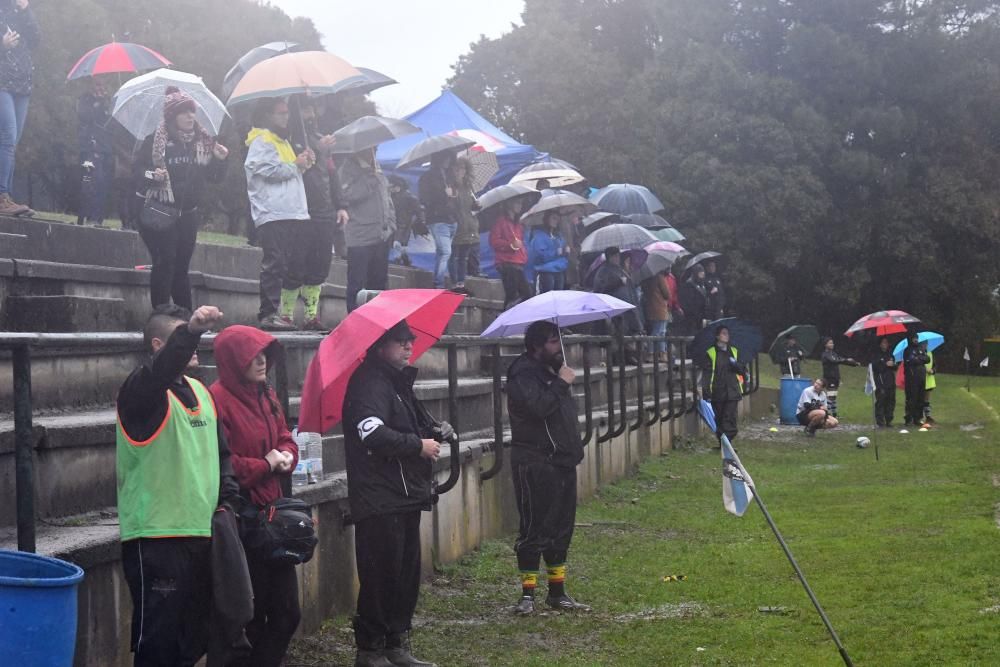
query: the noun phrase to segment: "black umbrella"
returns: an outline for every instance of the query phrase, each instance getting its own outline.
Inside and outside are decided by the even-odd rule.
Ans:
[[[673,227],[666,219],[661,216],[654,213],[641,213],[639,214],[631,214],[623,216],[625,222],[636,224],[652,231],[669,228]]]
[[[333,133],[336,140],[333,152],[342,154],[347,153],[355,153],[374,147],[381,143],[414,133],[420,132],[420,128],[404,120],[374,116],[364,116]]]
[[[724,325],[729,329],[730,337],[730,344],[738,349],[741,361],[748,363],[756,353],[761,352],[762,336],[760,329],[752,323],[736,318],[724,318],[711,322],[697,334],[688,348],[690,359],[700,359],[715,343],[716,336],[715,331],[720,325]]]
[[[812,353],[819,341],[820,335],[815,325],[793,325],[778,334],[768,350],[769,355],[774,363],[780,366],[784,366],[788,360],[785,352],[785,339],[789,337],[795,338],[803,352],[808,356]]]
[[[397,165],[397,169],[403,169],[410,166],[416,166],[430,161],[433,156],[437,154],[449,152],[457,154],[461,150],[474,146],[477,142],[456,135],[448,134],[443,134],[430,137],[419,142],[410,148],[402,157]]]
[[[584,217],[581,221],[585,230],[588,234],[602,227],[621,222],[621,217],[619,214],[602,211],[598,211]]]
[[[688,260],[685,266],[685,273],[695,266],[711,259],[721,257],[721,253],[713,251],[707,251],[698,254]]]
[[[367,79],[366,81],[354,83],[346,87],[342,92],[346,93],[350,92],[365,95],[380,88],[399,83],[396,80],[386,75],[371,69],[362,67],[355,67]]]

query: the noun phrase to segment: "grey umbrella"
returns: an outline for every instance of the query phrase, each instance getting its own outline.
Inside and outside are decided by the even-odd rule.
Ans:
[[[337,140],[332,152],[341,154],[348,153],[355,153],[374,147],[381,143],[414,133],[420,132],[420,128],[404,120],[374,116],[364,116],[336,131],[333,136]]]
[[[280,54],[298,51],[308,50],[308,48],[294,42],[282,41],[276,41],[253,48],[241,57],[225,76],[222,86],[222,99],[228,99],[239,82],[248,71],[256,64]]]
[[[368,81],[353,83],[343,89],[344,93],[350,92],[365,95],[380,88],[399,83],[396,80],[386,75],[371,69],[362,67],[355,67]]]
[[[641,249],[658,240],[652,233],[637,225],[624,223],[610,225],[594,231],[583,240],[581,247],[581,252],[602,252],[609,247],[617,247],[622,250],[633,249]]]
[[[541,196],[538,192],[526,186],[517,184],[500,185],[492,189],[483,194],[478,200],[480,207],[479,215],[485,212],[489,209],[511,200],[519,198],[524,198],[527,205],[531,206],[535,204]]]
[[[670,269],[675,261],[667,254],[656,252],[649,252],[647,256],[646,260],[640,268],[636,278],[640,282]]]
[[[419,142],[410,148],[402,157],[397,165],[397,169],[402,169],[411,166],[416,166],[429,161],[436,154],[447,152],[457,153],[462,150],[474,146],[477,142],[456,135],[448,134],[443,134],[430,137]]]
[[[671,227],[671,224],[663,217],[654,213],[644,213],[640,214],[631,214],[623,216],[624,221],[632,224],[636,224],[652,231],[663,229]]]
[[[653,233],[659,240],[677,243],[684,241],[686,238],[680,231],[673,227],[667,227],[653,230]]]
[[[581,222],[588,233],[610,224],[621,222],[621,217],[619,214],[602,211],[598,211],[583,218]]]
[[[559,209],[573,207],[580,207],[584,213],[591,213],[597,208],[585,198],[570,192],[559,191],[553,194],[543,196],[532,208],[523,215],[521,222],[526,226],[541,224],[546,212]]]
[[[664,209],[664,204],[644,185],[627,184],[611,184],[601,189],[591,197],[591,201],[598,205],[600,209],[625,215],[637,213],[655,213]]]
[[[685,273],[696,265],[715,258],[721,257],[721,253],[713,251],[707,251],[698,254],[690,258],[685,266]]]

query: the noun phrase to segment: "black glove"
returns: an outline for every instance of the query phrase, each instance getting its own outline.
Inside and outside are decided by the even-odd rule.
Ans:
[[[445,421],[443,421],[433,427],[434,439],[440,442],[451,442],[455,440],[455,431],[451,424]]]

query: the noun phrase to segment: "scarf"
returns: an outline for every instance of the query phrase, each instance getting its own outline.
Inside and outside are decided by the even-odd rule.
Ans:
[[[161,122],[153,136],[152,155],[152,162],[154,169],[164,169],[167,173],[164,181],[156,183],[149,187],[146,196],[147,200],[152,198],[161,202],[173,204],[175,200],[170,174],[166,163],[165,154],[168,141],[172,137],[187,146],[194,142],[194,164],[200,166],[207,166],[212,161],[215,141],[196,121],[193,131],[188,132],[172,131],[167,128],[166,122]]]

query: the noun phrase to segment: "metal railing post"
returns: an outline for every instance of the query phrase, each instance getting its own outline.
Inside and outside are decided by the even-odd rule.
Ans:
[[[655,351],[659,341],[651,343],[653,354],[653,387],[654,407],[650,410],[653,414],[646,423],[646,427],[651,427],[660,422],[662,417],[661,404],[660,365],[659,352]],[[666,337],[662,337],[664,341]]]
[[[435,494],[440,495],[449,491],[457,484],[461,472],[460,445],[458,434],[460,428],[458,410],[457,346],[453,342],[446,345],[447,352],[448,396],[448,409],[449,421],[455,430],[455,434],[449,442],[450,450],[450,471],[448,479],[442,484],[435,487]]]
[[[590,342],[585,340],[582,345],[583,380],[584,386],[585,433],[583,439],[583,445],[587,446],[594,435],[593,412],[593,402],[591,382],[590,355]]]
[[[32,553],[36,551],[34,477],[34,444],[33,439],[30,348],[26,345],[20,345],[12,348],[12,360],[14,395],[16,515],[18,550]]]
[[[494,461],[490,468],[480,473],[480,480],[485,481],[491,479],[499,473],[503,466],[503,422],[501,356],[501,348],[498,344],[493,347],[492,391],[493,411],[493,421],[494,441],[493,445]]]
[[[636,389],[637,401],[637,417],[635,422],[629,426],[629,432],[635,432],[645,424],[644,387],[643,344],[639,337],[631,337],[632,342],[638,344],[637,353],[636,369],[637,385]]]
[[[675,413],[674,402],[674,374],[673,367],[674,361],[673,346],[668,337],[667,342],[667,381],[668,403],[667,414],[661,419],[661,423],[665,423],[679,416],[679,413]]]
[[[607,404],[607,430],[603,435],[599,435],[597,439],[598,445],[612,439],[615,428],[615,409],[614,386],[615,378],[614,365],[612,349],[612,342],[601,346],[605,348],[606,360],[606,382]]]

